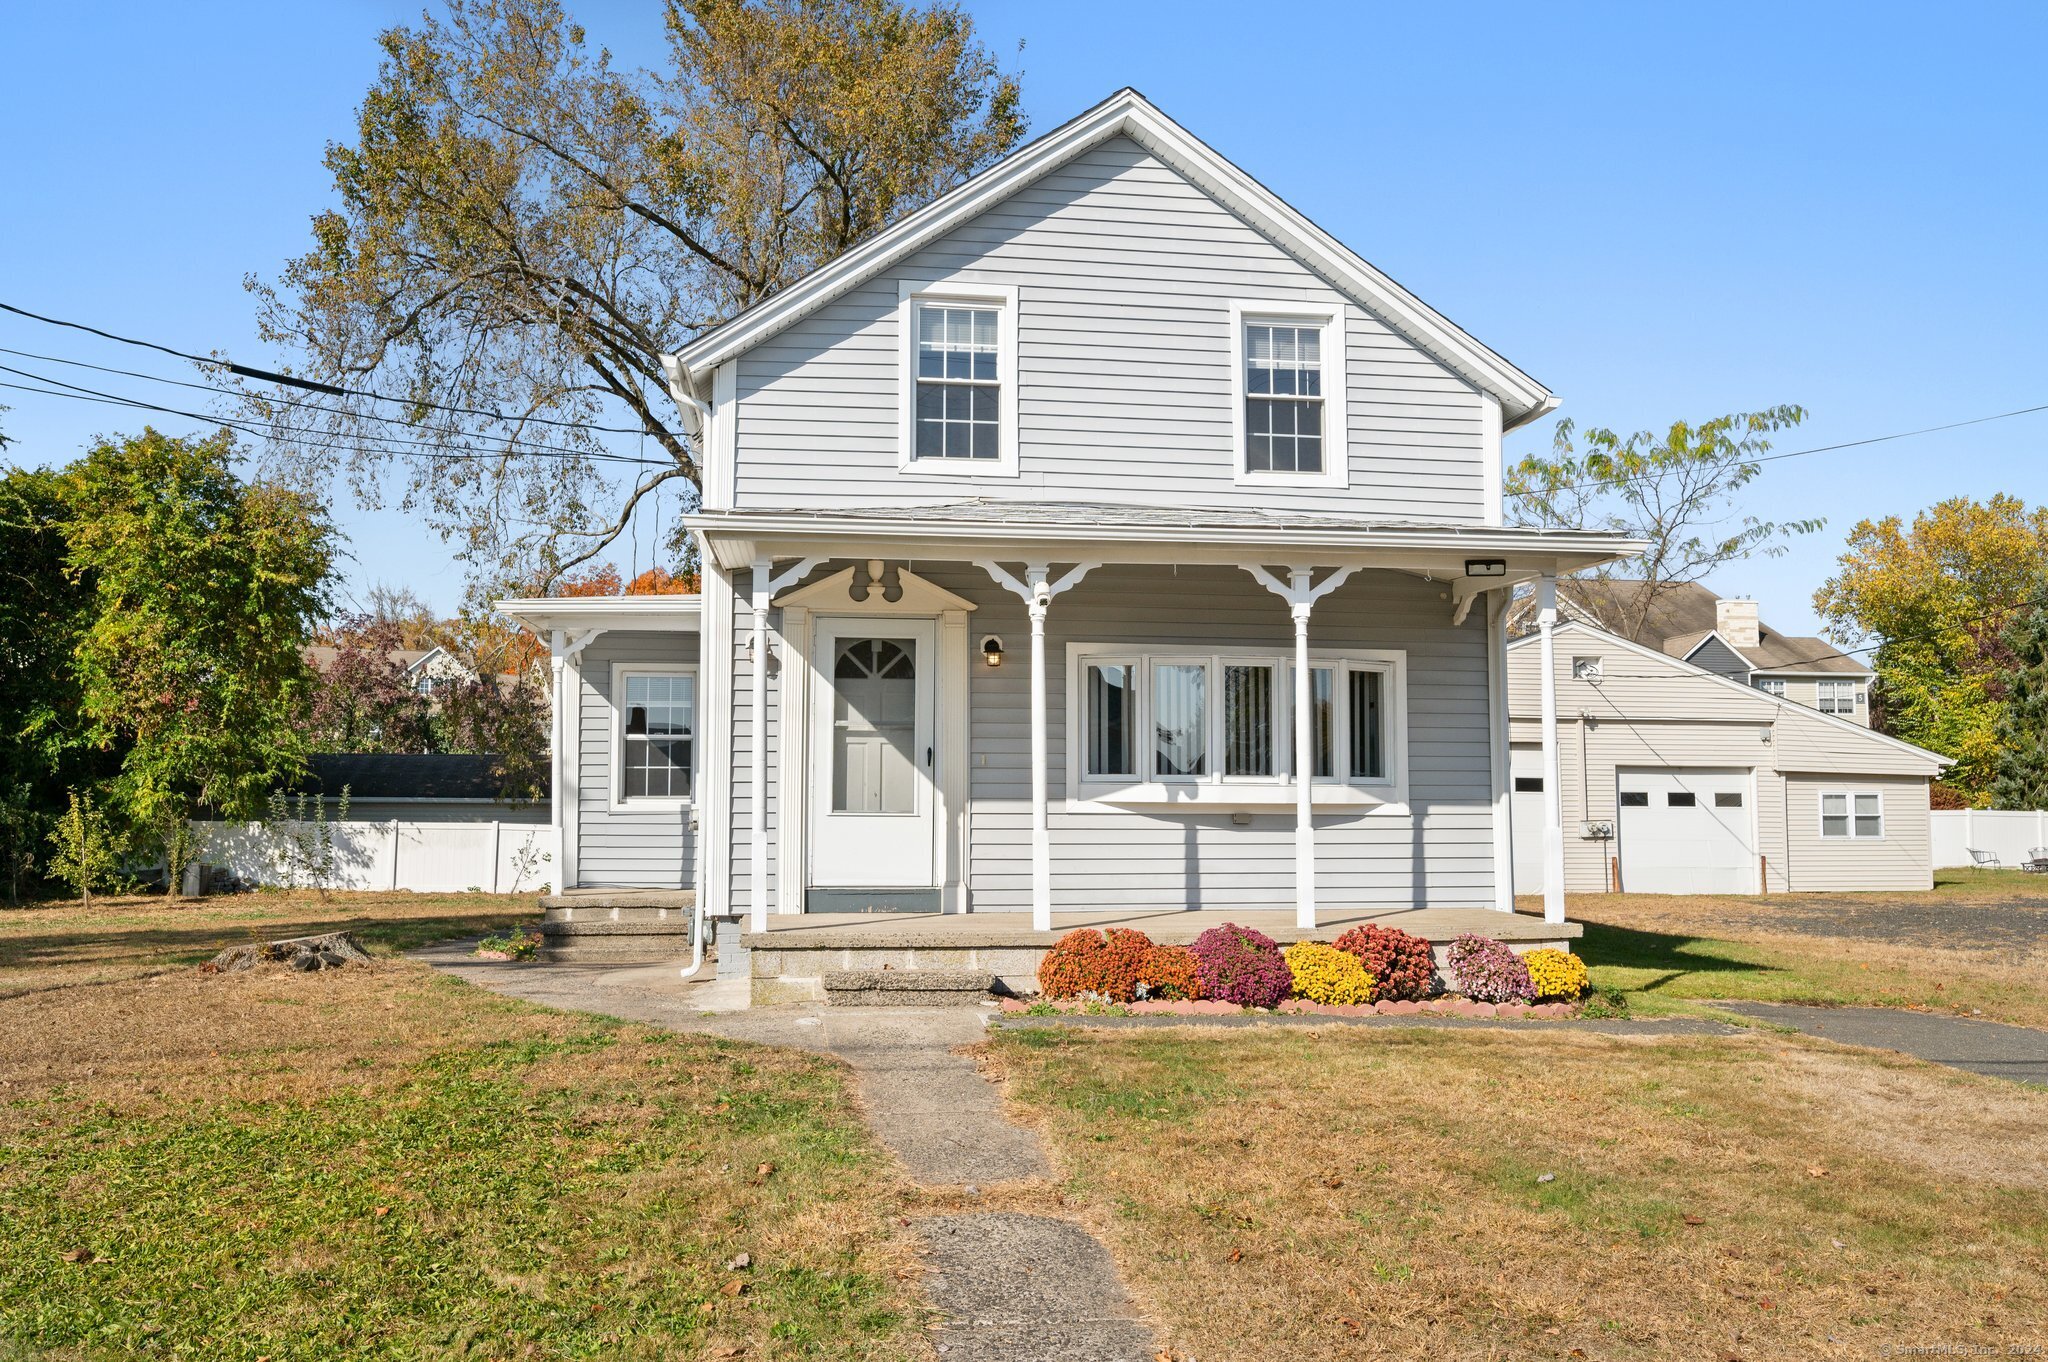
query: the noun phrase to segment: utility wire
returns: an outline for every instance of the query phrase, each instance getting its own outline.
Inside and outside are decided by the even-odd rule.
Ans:
[[[0,310],[45,324],[81,331],[115,342],[156,351],[199,364],[219,368],[251,380],[340,397],[351,397],[448,412],[454,414],[483,417],[508,424],[527,423],[596,432],[636,435],[646,433],[646,426],[618,427],[539,416],[510,417],[494,410],[454,406],[314,381],[259,368],[241,365],[217,356],[202,356],[151,341],[122,336],[84,323],[46,316],[0,301]]]

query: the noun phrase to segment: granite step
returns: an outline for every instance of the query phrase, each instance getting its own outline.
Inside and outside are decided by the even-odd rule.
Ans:
[[[538,928],[543,940],[537,958],[550,963],[596,963],[611,964],[660,963],[691,954],[691,916],[684,914],[661,920],[605,920],[543,921]]]
[[[834,1006],[925,1007],[976,1006],[991,995],[996,977],[990,972],[935,969],[895,970],[832,970],[821,976],[826,1001]]]

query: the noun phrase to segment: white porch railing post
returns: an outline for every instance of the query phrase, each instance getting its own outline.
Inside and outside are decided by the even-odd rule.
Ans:
[[[1541,677],[1540,708],[1544,795],[1543,855],[1544,859],[1544,921],[1559,924],[1565,920],[1564,863],[1564,837],[1562,821],[1562,796],[1557,721],[1556,653],[1554,631],[1557,620],[1556,576],[1546,575],[1536,580]]]
[[[1295,641],[1294,732],[1294,765],[1297,802],[1297,821],[1295,842],[1297,927],[1311,931],[1316,924],[1315,853],[1312,793],[1314,770],[1308,628],[1313,602],[1308,596],[1310,573],[1304,569],[1291,573],[1291,586],[1296,598],[1291,604]]]

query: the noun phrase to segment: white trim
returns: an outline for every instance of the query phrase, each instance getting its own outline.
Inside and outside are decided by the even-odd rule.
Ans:
[[[1839,676],[1834,678],[1816,679],[1814,709],[1821,713],[1834,715],[1853,714],[1867,705],[1864,684],[1857,678]],[[1848,691],[1846,710],[1839,708],[1829,709],[1823,701],[1829,701],[1839,705],[1840,701],[1831,693],[1834,689],[1846,687]]]
[[[1348,488],[1351,443],[1347,399],[1349,369],[1344,304],[1314,305],[1297,301],[1233,299],[1227,304],[1230,328],[1232,450],[1234,482],[1239,485]],[[1257,471],[1247,469],[1248,451],[1245,327],[1266,322],[1291,323],[1313,322],[1321,327],[1323,436],[1323,469],[1313,473]]]
[[[1019,294],[1015,284],[985,282],[968,273],[941,280],[899,280],[896,318],[898,329],[897,383],[899,471],[950,476],[1016,477],[1019,471],[1018,332]],[[998,356],[999,412],[998,457],[993,460],[914,457],[917,337],[916,308],[926,301],[941,303],[977,303],[998,308]]]
[[[1892,737],[1836,715],[1827,714],[1784,697],[1773,696],[1750,685],[1701,668],[1687,666],[1681,660],[1643,646],[1580,620],[1570,620],[1557,625],[1557,631],[1578,630],[1598,635],[1605,641],[1646,658],[1683,668],[1679,675],[1731,687],[1762,702],[1786,707],[1874,741],[1888,745],[1912,756],[1936,764],[1935,772],[1898,772],[1888,773],[1938,776],[1940,770],[1954,764],[1953,759]],[[1527,634],[1508,644],[1510,652],[1533,643],[1537,635]],[[1646,716],[1631,717],[1648,722]]]
[[[736,400],[737,360],[719,365],[713,377],[712,415],[703,447],[709,455],[704,473],[704,494],[700,504],[707,509],[721,509],[736,505],[737,431],[739,410]]]
[[[1362,306],[1480,388],[1500,397],[1511,429],[1555,408],[1558,400],[1547,389],[1401,287],[1150,104],[1137,91],[1124,88],[1090,110],[1010,154],[1000,162],[823,267],[683,348],[676,357],[692,372],[725,361],[803,318],[1095,145],[1126,134],[1267,235]]]
[[[692,680],[690,749],[691,753],[690,779],[693,792],[701,768],[704,722],[703,688],[699,664],[680,663],[616,662],[611,665],[609,698],[609,775],[606,807],[609,812],[657,809],[679,809],[693,806],[694,795],[654,797],[627,797],[623,792],[623,763],[625,710],[622,703],[624,680],[633,675],[687,676]]]
[[[1867,684],[1875,680],[1876,673],[1868,671],[1804,671],[1768,667],[1752,666],[1752,675],[1786,679],[1839,680],[1857,680]]]
[[[722,917],[734,914],[730,869],[734,832],[730,815],[732,730],[735,717],[732,690],[735,677],[734,594],[731,576],[704,553],[704,642],[700,658],[700,702],[705,712],[699,722],[701,759],[704,771],[703,802],[698,814],[698,895],[712,915]]]
[[[1500,401],[1493,393],[1481,391],[1482,415],[1481,439],[1483,486],[1482,497],[1484,523],[1493,526],[1503,525],[1506,519],[1503,421]]]
[[[1509,722],[1508,679],[1505,666],[1506,616],[1509,600],[1505,592],[1492,594],[1483,619],[1487,634],[1487,692],[1489,707],[1489,746],[1493,800],[1493,822],[1495,909],[1512,913],[1515,893],[1512,817],[1512,761]]]
[[[1068,811],[1199,807],[1213,809],[1292,808],[1298,797],[1291,741],[1294,723],[1292,650],[1189,644],[1130,644],[1098,641],[1070,641],[1066,648],[1066,743],[1062,766]],[[1348,809],[1386,817],[1408,813],[1407,666],[1405,650],[1321,647],[1310,651],[1311,670],[1333,669],[1332,757],[1334,776],[1311,778],[1311,799],[1316,808]],[[1152,707],[1152,670],[1157,663],[1200,661],[1208,667],[1207,774],[1197,777],[1159,777],[1152,774],[1153,750],[1143,741]],[[1246,664],[1275,667],[1274,744],[1275,776],[1226,776],[1222,771],[1225,717],[1218,677],[1221,666]],[[1086,774],[1085,668],[1090,665],[1130,665],[1134,672],[1133,775],[1129,778]],[[1345,676],[1355,671],[1376,671],[1384,676],[1385,778],[1350,777]]]
[[[1863,789],[1852,786],[1833,788],[1822,786],[1816,788],[1816,836],[1823,843],[1849,842],[1868,843],[1888,840],[1882,789]],[[1829,796],[1840,796],[1846,799],[1848,832],[1840,836],[1829,835],[1825,829],[1826,818],[1825,803]],[[1865,796],[1877,799],[1879,828],[1876,834],[1866,836],[1856,831],[1857,818],[1856,800]]]

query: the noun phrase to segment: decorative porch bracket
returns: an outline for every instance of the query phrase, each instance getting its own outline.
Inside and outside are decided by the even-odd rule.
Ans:
[[[1564,875],[1565,871],[1560,764],[1557,723],[1557,686],[1554,630],[1558,620],[1556,576],[1546,575],[1537,578],[1535,589],[1540,656],[1540,717],[1544,796],[1543,846],[1543,881],[1544,920],[1552,924],[1565,921]]]
[[[1315,848],[1312,816],[1313,742],[1308,626],[1314,604],[1358,571],[1356,567],[1337,567],[1321,583],[1313,583],[1313,567],[1292,567],[1285,584],[1261,565],[1243,564],[1244,569],[1262,585],[1288,603],[1294,624],[1296,658],[1294,694],[1295,741],[1294,764],[1297,807],[1296,850],[1297,927],[1310,931],[1316,926]]]
[[[1080,562],[1056,580],[1051,579],[1047,562],[1027,562],[1022,582],[995,561],[977,561],[977,565],[1026,604],[1031,626],[1032,913],[1034,931],[1051,931],[1052,923],[1047,776],[1047,745],[1045,623],[1052,598],[1076,585],[1099,564]]]
[[[750,814],[749,828],[750,914],[752,931],[765,932],[768,928],[769,907],[766,834],[767,724],[766,718],[767,614],[775,594],[808,574],[823,558],[816,556],[804,558],[780,573],[773,572],[773,559],[757,558],[752,565],[750,591],[752,622],[750,638],[751,669]]]

